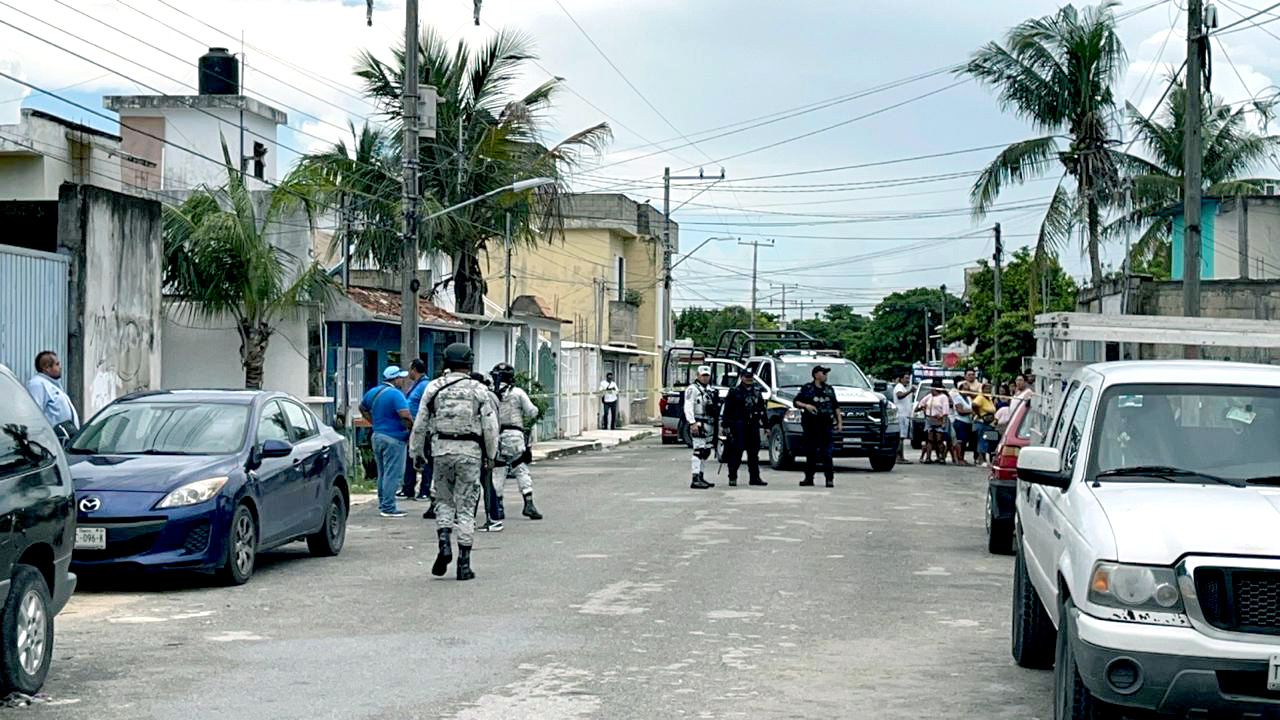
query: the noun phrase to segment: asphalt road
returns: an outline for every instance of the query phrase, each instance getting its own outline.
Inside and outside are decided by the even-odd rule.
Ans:
[[[712,491],[688,490],[688,451],[650,442],[538,464],[533,468],[543,522],[525,521],[512,497],[506,533],[478,536],[471,583],[431,577],[435,528],[418,517],[384,521],[369,504],[353,511],[346,548],[337,559],[312,559],[300,543],[260,557],[257,575],[243,588],[218,588],[199,576],[120,576],[88,584],[58,619],[54,665],[45,689],[50,702],[13,712],[58,720],[284,718],[873,718],[1050,718],[1051,674],[1017,669],[1008,653],[1012,560],[986,554],[981,518],[984,477],[977,469],[912,465],[878,475],[862,460],[846,460],[833,489],[797,487],[798,473],[765,473],[769,488],[725,487],[723,473]]]

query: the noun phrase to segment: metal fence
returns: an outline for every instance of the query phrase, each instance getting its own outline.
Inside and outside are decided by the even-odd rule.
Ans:
[[[23,383],[35,372],[33,361],[38,352],[51,349],[65,361],[68,337],[67,297],[68,261],[64,256],[0,245],[0,363],[9,367]]]

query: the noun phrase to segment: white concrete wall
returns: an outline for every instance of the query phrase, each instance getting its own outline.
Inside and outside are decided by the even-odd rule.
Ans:
[[[232,318],[227,318],[212,322],[204,322],[189,316],[182,305],[166,306],[162,332],[162,368],[161,386],[167,389],[180,388],[244,388],[244,371],[240,359],[240,340]],[[264,370],[264,389],[284,391],[301,398],[307,397],[307,338],[305,314],[301,313],[279,324],[268,345]]]
[[[120,192],[120,161],[109,153],[119,150],[118,140],[76,130],[56,121],[34,116],[30,110],[24,110],[19,124],[0,126],[0,199],[39,200],[58,200],[60,186],[65,182],[93,185]],[[87,155],[76,156],[72,149],[73,143],[84,145]]]
[[[268,146],[264,178],[273,181],[277,179],[277,161],[280,150],[276,142],[276,126],[272,121],[252,113],[243,113],[245,131],[241,148],[240,111],[229,108],[207,108],[200,110],[185,108],[169,108],[164,110],[166,140],[221,162],[223,158],[222,139],[225,138],[233,163],[240,157],[251,155],[255,140]],[[168,144],[164,151],[164,190],[183,190],[202,185],[217,187],[226,183],[227,173],[223,166]],[[150,110],[141,113],[150,116],[161,116],[161,112]],[[262,189],[263,184],[250,181],[250,189]]]
[[[507,345],[511,332],[510,327],[494,325],[484,329],[473,330],[472,335],[473,340],[472,345],[475,355],[474,370],[487,374],[496,364],[507,361]]]

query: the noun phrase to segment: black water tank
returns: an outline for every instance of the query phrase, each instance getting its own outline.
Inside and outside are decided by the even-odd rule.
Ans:
[[[225,48],[215,47],[209,49],[208,53],[199,59],[199,94],[204,95],[239,95],[239,73],[238,60]]]

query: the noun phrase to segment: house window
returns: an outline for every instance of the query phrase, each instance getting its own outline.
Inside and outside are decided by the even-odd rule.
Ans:
[[[616,300],[622,302],[626,300],[625,275],[625,258],[621,256],[617,256],[615,262],[616,281],[617,295]]]

